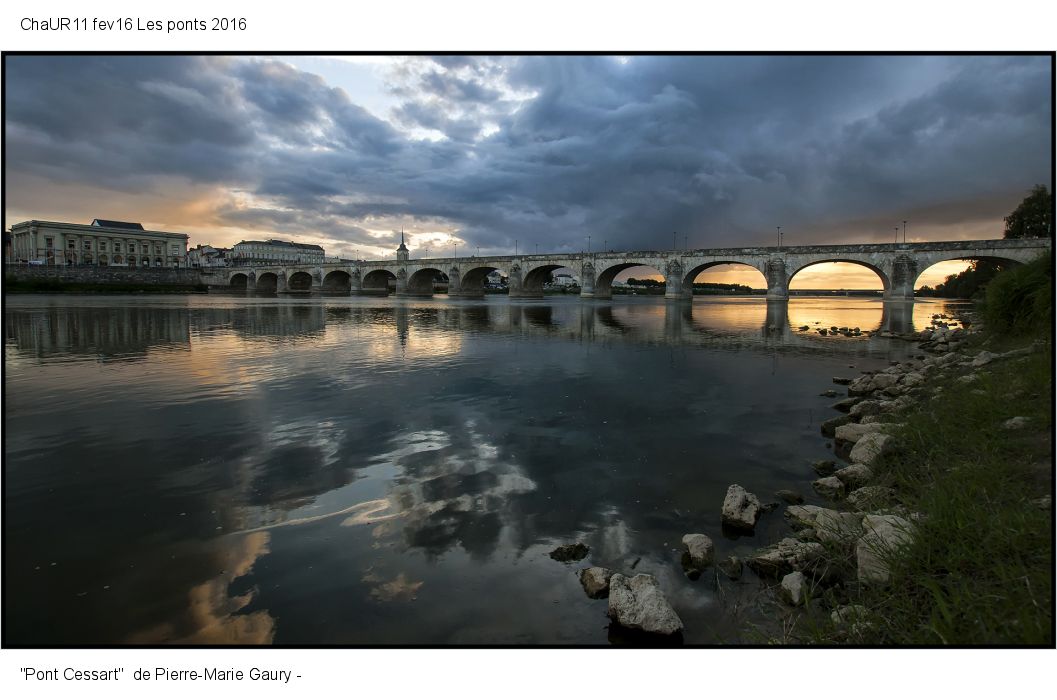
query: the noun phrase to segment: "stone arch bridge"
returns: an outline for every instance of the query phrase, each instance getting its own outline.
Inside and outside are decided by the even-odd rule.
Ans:
[[[666,299],[691,299],[693,282],[700,273],[716,265],[737,264],[750,266],[765,276],[768,299],[787,299],[790,282],[798,272],[812,265],[827,262],[853,263],[868,268],[879,276],[886,300],[911,300],[918,276],[935,263],[951,260],[991,260],[1025,264],[1040,255],[1052,255],[1052,238],[915,243],[702,249],[679,251],[640,251],[364,261],[318,264],[253,265],[201,271],[203,282],[211,286],[280,292],[326,292],[387,295],[393,290],[397,296],[428,297],[433,295],[434,281],[441,275],[447,276],[449,297],[483,297],[486,277],[494,270],[507,277],[510,298],[541,298],[544,283],[554,271],[569,267],[581,280],[581,297],[607,299],[612,295],[612,281],[621,271],[638,266],[652,267],[665,277]]]

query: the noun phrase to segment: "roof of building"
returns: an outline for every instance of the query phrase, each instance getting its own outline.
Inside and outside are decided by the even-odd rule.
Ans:
[[[138,223],[99,219],[97,218],[92,221],[91,225],[98,227],[115,228],[120,229],[137,230],[141,231],[145,230],[142,224]]]
[[[320,245],[314,244],[307,244],[288,241],[283,241],[275,239],[270,239],[266,241],[253,240],[245,241],[247,240],[242,241],[237,245],[252,244],[257,244],[279,246],[323,251],[323,249]]]

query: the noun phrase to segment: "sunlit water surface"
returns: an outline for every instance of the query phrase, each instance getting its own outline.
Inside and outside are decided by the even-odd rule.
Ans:
[[[5,623],[11,644],[171,643],[382,644],[604,644],[622,639],[606,619],[606,602],[586,598],[575,571],[587,564],[655,575],[683,621],[688,643],[759,642],[758,580],[749,572],[738,584],[709,575],[692,582],[678,564],[682,534],[704,532],[716,540],[718,556],[744,555],[786,533],[780,510],[764,517],[754,536],[730,537],[720,527],[720,507],[728,484],[737,482],[769,501],[776,489],[795,488],[811,498],[809,461],[832,456],[817,426],[835,412],[819,393],[834,386],[830,380],[906,358],[913,347],[900,339],[820,336],[815,329],[832,325],[902,331],[922,328],[953,305],[927,300],[908,306],[861,298],[795,298],[786,305],[756,298],[706,297],[686,306],[649,298],[586,303],[569,296],[539,302],[310,298],[209,296],[8,296],[5,317]],[[575,540],[592,547],[583,564],[560,564],[547,556],[556,545]]]

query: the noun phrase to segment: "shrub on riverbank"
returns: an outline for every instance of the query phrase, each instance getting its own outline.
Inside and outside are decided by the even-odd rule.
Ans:
[[[984,318],[993,330],[1016,334],[1049,332],[1053,318],[1053,264],[1050,256],[1042,256],[1030,263],[1003,271],[992,279],[986,289],[984,303]]]

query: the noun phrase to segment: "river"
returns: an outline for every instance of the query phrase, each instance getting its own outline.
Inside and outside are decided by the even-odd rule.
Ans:
[[[718,557],[746,554],[786,533],[780,510],[763,517],[754,536],[730,536],[720,527],[720,507],[728,484],[739,483],[768,502],[777,488],[799,489],[813,504],[811,461],[833,457],[818,429],[835,399],[819,396],[839,377],[907,358],[911,344],[881,337],[820,336],[818,327],[921,329],[954,304],[935,299],[893,309],[879,299],[846,297],[793,298],[786,304],[745,297],[698,297],[692,305],[631,297],[601,303],[560,296],[538,301],[313,297],[12,295],[5,298],[5,640],[9,645],[156,644],[606,644],[624,639],[608,622],[605,602],[586,598],[575,571],[590,563],[632,573],[653,573],[685,624],[684,642],[702,644],[758,642],[768,618],[755,576],[686,578],[679,563],[680,537],[694,531],[714,538]],[[547,556],[556,545],[576,540],[591,546],[584,563],[562,565]]]

